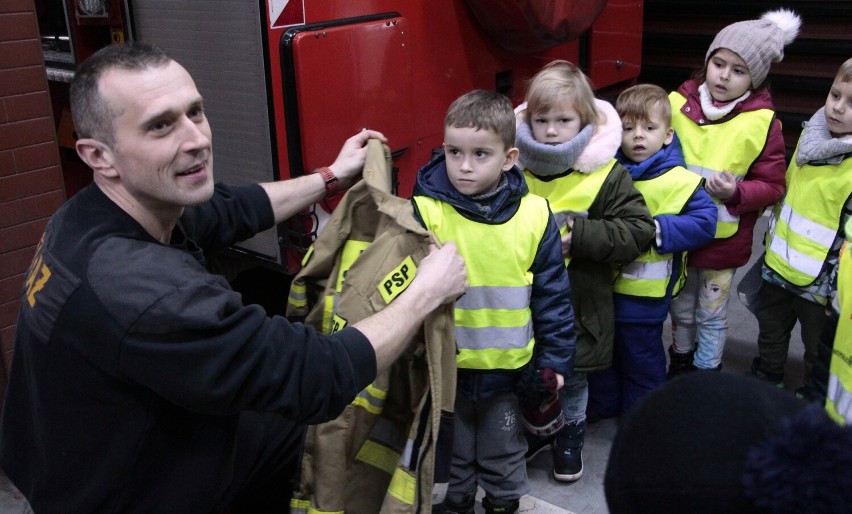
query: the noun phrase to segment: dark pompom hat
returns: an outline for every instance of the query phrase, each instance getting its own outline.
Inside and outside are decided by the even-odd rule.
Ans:
[[[725,373],[697,372],[671,381],[641,401],[622,421],[613,443],[605,478],[605,493],[611,514],[640,513],[646,514],[679,512],[700,513],[852,513],[852,427],[841,427],[830,419],[820,405],[806,403],[790,394],[754,378]]]

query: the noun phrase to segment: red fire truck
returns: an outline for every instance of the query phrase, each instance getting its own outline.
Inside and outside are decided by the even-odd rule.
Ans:
[[[599,92],[614,91],[635,81],[640,69],[643,0],[170,0],[36,0],[40,25],[69,196],[89,175],[74,158],[73,131],[67,109],[67,84],[77,63],[104,45],[133,40],[156,42],[190,71],[203,97],[213,131],[217,180],[238,183],[266,181],[297,176],[332,162],[343,140],[364,126],[380,130],[387,136],[394,156],[395,178],[400,196],[410,195],[416,171],[442,143],[442,119],[450,102],[464,92],[478,87],[503,92],[517,104],[522,99],[525,83],[541,66],[556,58],[571,60],[584,68]],[[297,270],[301,253],[311,241],[320,220],[334,205],[334,199],[291,222],[259,235],[236,249],[237,253],[289,274]]]

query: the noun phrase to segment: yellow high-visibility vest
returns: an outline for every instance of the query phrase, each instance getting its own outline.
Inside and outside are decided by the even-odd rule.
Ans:
[[[458,348],[457,364],[460,369],[517,370],[531,360],[535,340],[530,305],[533,277],[531,268],[551,214],[545,199],[528,193],[521,200],[519,208],[512,218],[501,224],[490,224],[474,222],[466,218],[448,203],[421,196],[413,198],[426,227],[437,235],[440,241],[454,241],[464,259],[470,288],[455,304],[456,343]]]
[[[843,245],[841,252],[837,284],[840,313],[834,339],[830,367],[830,371],[825,408],[829,415],[838,422],[842,424],[852,423],[852,252],[848,251],[848,242]],[[852,223],[847,223],[847,230],[852,230]]]
[[[822,271],[831,249],[840,231],[840,223],[844,206],[852,194],[852,159],[846,159],[835,165],[811,165],[797,166],[794,156],[786,174],[787,190],[784,200],[775,206],[766,235],[766,264],[793,285],[803,287],[813,283]]]
[[[687,99],[678,92],[672,92],[669,96],[672,106],[672,125],[681,142],[687,169],[700,175],[706,179],[719,172],[728,171],[739,181],[743,180],[753,162],[759,157],[764,148],[775,112],[770,109],[761,109],[741,113],[730,120],[722,123],[697,124],[683,114],[681,110]],[[715,238],[720,239],[731,237],[737,232],[739,224],[739,216],[730,214],[723,202],[711,195],[712,200],[717,204],[718,214]]]
[[[524,171],[527,184],[531,193],[547,199],[554,215],[562,237],[569,231],[565,220],[567,215],[578,216],[587,215],[589,209],[599,193],[607,177],[616,163],[614,159],[600,169],[590,173],[584,173],[577,171],[549,180],[535,175],[529,170]],[[571,256],[566,256],[565,261],[566,267],[570,262]]]
[[[621,294],[654,298],[664,298],[671,278],[673,266],[673,253],[661,254],[652,246],[649,250],[643,253],[632,263],[623,265],[614,285],[614,291]],[[679,166],[651,179],[634,181],[635,187],[641,192],[652,215],[669,214],[680,214],[702,183],[703,178]],[[673,293],[674,295],[682,288],[686,275],[686,253],[682,252],[680,271]]]

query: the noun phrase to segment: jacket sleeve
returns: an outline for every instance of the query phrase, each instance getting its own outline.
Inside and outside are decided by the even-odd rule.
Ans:
[[[701,185],[680,214],[665,214],[659,215],[654,218],[659,225],[659,232],[657,249],[660,254],[684,252],[702,247],[714,240],[717,218],[717,206]]]
[[[311,326],[291,323],[279,316],[269,317],[258,305],[245,305],[238,293],[230,289],[222,277],[211,275],[196,263],[169,248],[150,245],[152,252],[140,252],[128,264],[135,274],[122,273],[123,266],[101,266],[105,273],[93,285],[100,296],[109,299],[110,327],[122,336],[120,350],[99,350],[97,345],[88,345],[85,350],[91,360],[114,360],[118,376],[135,387],[141,387],[187,410],[207,415],[231,415],[247,410],[278,413],[295,421],[314,423],[334,418],[376,377],[375,355],[368,340],[355,328],[346,328],[328,336],[319,334]],[[119,294],[129,290],[135,291],[135,295]]]
[[[738,215],[745,213],[759,211],[776,203],[782,199],[786,188],[786,151],[780,121],[773,119],[764,149],[751,166],[744,180],[739,182],[735,193],[725,204],[731,214]]]
[[[576,218],[572,230],[571,255],[575,257],[601,262],[624,264],[632,262],[644,251],[648,249],[656,233],[655,225],[641,193],[636,189],[628,172],[622,165],[616,164],[594,202],[587,218]]]
[[[561,252],[560,234],[552,213],[532,266],[533,281],[530,304],[536,342],[536,369],[548,367],[566,376],[572,372],[575,350],[574,314],[571,302],[570,287],[568,275]]]

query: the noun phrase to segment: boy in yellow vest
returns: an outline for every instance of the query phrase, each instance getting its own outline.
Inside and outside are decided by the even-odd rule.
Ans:
[[[836,292],[831,279],[836,272],[839,250],[846,237],[844,226],[852,211],[852,138],[852,58],[841,65],[828,94],[824,107],[820,108],[805,125],[786,175],[787,191],[783,200],[774,207],[765,241],[766,251],[762,273],[763,285],[759,295],[756,313],[759,322],[758,357],[754,359],[751,373],[782,386],[791,332],[797,321],[801,324],[802,339],[805,347],[805,385],[796,391],[799,396],[823,401],[828,373],[817,357],[820,336],[826,321],[826,307]]]
[[[591,418],[616,416],[627,411],[641,398],[665,382],[666,376],[666,358],[662,339],[663,329],[672,297],[678,293],[685,279],[686,252],[703,246],[714,239],[718,209],[703,187],[704,178],[686,169],[680,143],[671,125],[671,105],[666,91],[657,85],[643,84],[629,88],[621,93],[616,102],[616,109],[622,121],[623,131],[621,146],[615,158],[629,171],[635,187],[641,192],[654,220],[657,232],[651,246],[632,263],[622,266],[614,285],[615,331],[612,367],[589,374],[589,400],[587,415]]]
[[[471,289],[456,301],[455,312],[458,375],[455,406],[453,455],[445,507],[450,513],[473,513],[477,484],[486,492],[482,504],[487,513],[509,513],[517,511],[520,497],[529,492],[525,463],[526,441],[521,433],[519,403],[516,386],[522,370],[530,364],[547,377],[554,393],[573,369],[575,339],[569,281],[562,257],[559,231],[545,199],[530,194],[521,171],[515,164],[519,154],[515,142],[515,118],[511,103],[504,95],[478,89],[461,96],[450,107],[444,122],[444,152],[419,170],[412,200],[417,218],[442,241],[454,241],[466,263]]]

